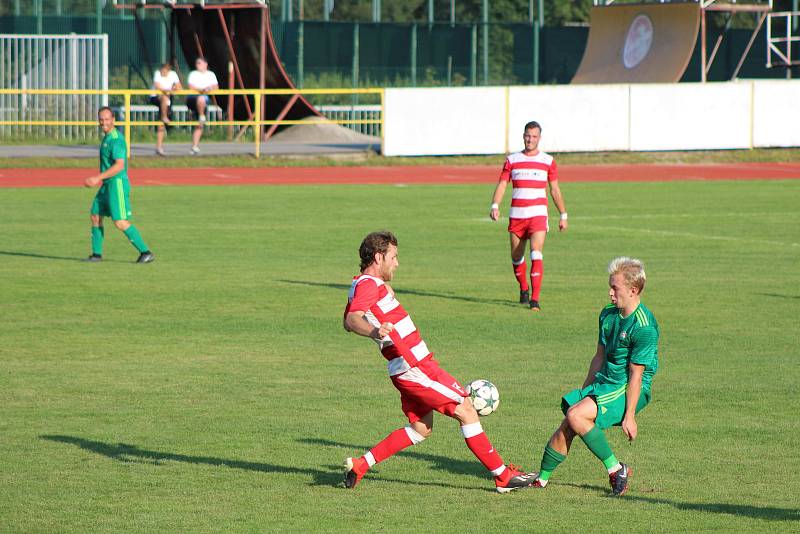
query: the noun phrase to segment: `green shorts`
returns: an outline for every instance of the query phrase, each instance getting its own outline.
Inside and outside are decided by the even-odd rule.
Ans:
[[[575,389],[562,397],[562,410],[565,415],[570,407],[575,405],[586,397],[591,397],[597,405],[598,411],[595,423],[601,430],[614,426],[620,425],[624,416],[626,407],[626,385],[593,383],[582,389]],[[651,391],[642,389],[636,409],[637,414],[651,401]]]
[[[129,220],[132,216],[130,197],[130,186],[129,181],[121,178],[111,178],[104,181],[97,193],[92,204],[90,214],[106,217],[111,217],[113,221],[124,220]]]

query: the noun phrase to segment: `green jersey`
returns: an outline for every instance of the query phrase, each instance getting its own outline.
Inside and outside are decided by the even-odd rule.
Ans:
[[[595,383],[625,385],[628,381],[628,364],[632,363],[646,366],[642,378],[642,390],[650,391],[653,377],[658,368],[658,348],[659,328],[654,316],[645,305],[641,304],[628,317],[622,318],[619,310],[611,303],[601,311],[599,318],[599,343],[605,347],[605,362],[595,377]]]
[[[100,145],[99,153],[100,167],[100,172],[106,171],[114,164],[116,160],[123,159],[125,163],[124,169],[116,175],[103,182],[106,182],[111,179],[120,178],[127,181],[128,177],[127,172],[128,168],[127,153],[127,148],[124,138],[116,128],[107,133],[104,137]]]

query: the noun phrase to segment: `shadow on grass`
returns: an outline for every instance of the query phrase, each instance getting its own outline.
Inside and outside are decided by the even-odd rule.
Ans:
[[[237,469],[273,474],[300,474],[312,476],[313,482],[309,485],[322,486],[343,487],[343,472],[341,466],[325,465],[324,470],[301,466],[285,466],[267,463],[236,460],[207,456],[198,456],[142,449],[134,445],[122,443],[113,444],[73,436],[57,435],[40,435],[39,439],[73,445],[90,452],[124,463],[147,463],[153,465],[162,465],[162,462],[171,461],[200,465],[221,466]],[[383,482],[473,490],[481,488],[434,482],[398,480],[380,477]]]
[[[82,262],[85,257],[70,257],[56,256],[33,253],[9,251],[4,251],[0,250],[0,255],[8,256],[23,257],[54,260],[78,262]],[[121,260],[113,260],[103,259],[104,263],[110,262],[117,263],[128,263]]]
[[[397,455],[415,459],[431,463],[434,469],[445,471],[459,475],[467,475],[474,476],[486,479],[488,475],[486,470],[480,464],[477,459],[461,460],[443,456],[429,454],[413,449],[408,449],[401,451]],[[296,440],[301,443],[331,447],[339,447],[351,450],[359,454],[370,449],[371,446],[360,445],[338,442],[330,440],[318,438],[303,438]]]
[[[513,303],[511,300],[491,299],[462,295],[458,295],[410,289],[395,289],[396,295],[411,295],[475,303],[495,305],[517,308],[521,308],[521,305]],[[278,279],[277,282],[315,287],[322,287],[346,291],[350,289],[350,284],[320,282],[282,279]]]
[[[58,260],[69,261],[73,261],[77,262],[82,260],[82,258],[68,257],[55,256],[32,253],[21,252],[5,251],[0,251],[0,255],[21,257],[25,257],[43,259]]]
[[[720,503],[702,503],[680,502],[662,498],[642,496],[636,494],[626,493],[622,499],[653,504],[668,505],[680,510],[722,514],[765,520],[780,521],[800,521],[800,509],[782,508],[767,506],[758,506],[742,504]],[[584,484],[561,483],[560,485],[599,492],[610,496],[609,487]]]
[[[800,299],[800,295],[789,295],[785,294],[769,293],[758,293],[758,295],[762,296],[775,298],[790,299]]]

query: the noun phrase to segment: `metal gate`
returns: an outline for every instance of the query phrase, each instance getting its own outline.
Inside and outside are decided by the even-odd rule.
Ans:
[[[108,35],[18,35],[0,34],[0,87],[7,89],[44,89],[53,90],[76,89],[108,90]],[[95,121],[97,108],[108,103],[108,95],[0,95],[0,121]],[[43,126],[2,125],[0,129],[0,138],[34,139],[43,137],[69,140],[96,139],[98,127],[75,125]]]

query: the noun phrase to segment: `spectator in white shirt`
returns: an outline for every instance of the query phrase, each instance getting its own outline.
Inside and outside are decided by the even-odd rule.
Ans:
[[[194,156],[199,153],[199,143],[202,135],[203,127],[206,121],[206,111],[210,101],[208,93],[219,88],[217,79],[214,73],[208,69],[208,64],[204,57],[198,57],[195,62],[196,69],[190,72],[187,83],[190,89],[199,93],[198,95],[190,95],[187,99],[187,107],[194,112],[197,116],[199,123],[193,131],[191,152]]]
[[[170,124],[171,106],[171,99],[170,95],[172,91],[182,90],[182,86],[177,73],[173,70],[170,63],[164,63],[159,70],[154,72],[153,79],[153,90],[158,92],[150,95],[150,103],[159,107],[160,117],[162,124],[157,127],[157,136],[156,153],[161,156],[165,155],[163,148],[163,143],[165,132],[165,125]]]

